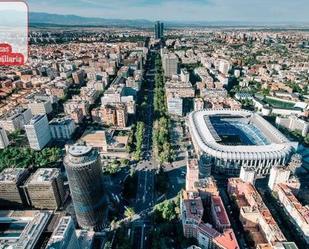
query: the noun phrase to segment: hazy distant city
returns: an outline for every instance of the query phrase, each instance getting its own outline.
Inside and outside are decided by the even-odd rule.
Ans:
[[[280,7],[271,3],[260,18],[243,0],[235,0],[238,10],[225,0],[217,2],[198,0],[180,1],[103,1],[43,1],[29,0],[29,54],[24,66],[0,66],[0,249],[265,249],[309,249],[309,20],[303,14],[309,11],[308,2],[301,0],[294,6],[283,0]],[[252,7],[259,11],[263,8],[260,1],[252,0]]]

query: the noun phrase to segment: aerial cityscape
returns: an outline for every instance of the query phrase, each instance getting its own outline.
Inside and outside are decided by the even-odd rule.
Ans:
[[[5,7],[11,1],[0,1],[0,249],[309,249],[309,2],[301,0],[294,5],[286,0],[279,1],[253,0],[250,6],[243,0],[229,1],[187,0],[158,0],[98,1],[92,0],[46,1],[30,0],[25,2],[19,1],[29,13]],[[11,18],[18,19],[17,34],[12,28]],[[23,23],[29,38],[19,37],[26,34],[22,29]]]

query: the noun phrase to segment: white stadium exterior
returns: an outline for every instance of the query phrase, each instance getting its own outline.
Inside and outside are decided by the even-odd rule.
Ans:
[[[189,115],[188,124],[193,144],[200,160],[201,174],[203,174],[203,167],[205,172],[208,172],[210,166],[216,173],[223,173],[229,175],[235,175],[239,174],[241,167],[254,167],[258,176],[268,175],[271,167],[275,165],[283,165],[289,162],[291,156],[297,148],[298,143],[289,141],[283,134],[261,116],[255,113],[245,110],[219,109],[207,109],[193,112]],[[235,144],[229,142],[230,138],[236,140]],[[228,138],[228,142],[223,141]]]

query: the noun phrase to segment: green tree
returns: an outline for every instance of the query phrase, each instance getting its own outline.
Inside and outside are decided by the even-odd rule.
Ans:
[[[176,205],[174,201],[172,200],[167,200],[161,203],[156,205],[155,207],[155,211],[158,216],[164,220],[169,221],[171,221],[177,218],[177,214],[175,209],[176,207]]]

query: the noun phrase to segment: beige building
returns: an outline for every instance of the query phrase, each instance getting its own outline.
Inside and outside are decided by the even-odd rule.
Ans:
[[[186,183],[186,191],[196,191],[196,189],[195,185],[199,180],[199,172],[198,163],[197,159],[189,159],[187,162],[187,166]]]
[[[93,110],[91,114],[92,114],[93,121],[94,120],[98,122],[102,122],[107,125],[116,126],[122,128],[126,127],[128,116],[127,109],[125,104],[120,102],[118,103],[113,103],[104,105],[101,107]]]
[[[65,194],[63,181],[60,170],[55,168],[43,168],[37,170],[27,181],[24,186],[24,188],[27,194],[28,199],[28,203],[35,208],[40,209],[59,209],[62,205],[65,198]]]
[[[107,152],[107,147],[106,132],[101,130],[97,131],[90,130],[85,132],[82,137],[81,140],[85,142],[87,146],[92,147],[96,149],[100,152]]]

